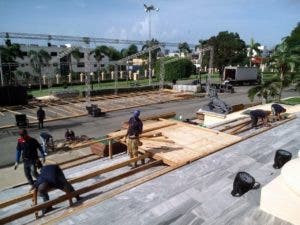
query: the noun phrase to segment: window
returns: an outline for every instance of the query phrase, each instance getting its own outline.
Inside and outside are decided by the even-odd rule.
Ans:
[[[53,66],[56,67],[58,66],[58,63],[53,63]]]
[[[80,52],[80,58],[84,58],[84,53]]]
[[[25,65],[26,64],[21,64],[21,67],[24,67]]]
[[[94,64],[94,67],[97,67],[97,64]]]
[[[51,52],[50,55],[53,56],[57,56],[57,52]]]
[[[77,67],[85,67],[85,64],[83,62],[79,62],[77,65]]]
[[[27,56],[29,54],[25,51],[22,51],[22,56]]]
[[[101,67],[105,67],[105,65],[103,64],[101,64]]]

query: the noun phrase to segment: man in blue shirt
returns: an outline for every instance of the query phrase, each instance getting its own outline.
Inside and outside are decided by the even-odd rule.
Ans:
[[[16,170],[20,161],[20,158],[22,154],[22,158],[24,167],[24,172],[27,179],[30,185],[33,185],[34,183],[32,176],[36,178],[37,178],[38,175],[37,170],[37,164],[39,160],[37,149],[40,151],[43,164],[45,161],[45,155],[40,144],[39,144],[37,140],[29,136],[26,129],[22,129],[24,130],[19,131],[20,137],[17,144],[16,151],[16,160],[14,168]]]
[[[132,117],[130,118],[128,123],[129,125],[126,136],[125,137],[125,141],[128,137],[127,146],[130,158],[133,158],[138,157],[138,146],[139,146],[141,142],[140,143],[139,137],[142,132],[143,128],[143,124],[141,120],[139,118],[140,112],[139,110],[135,110]],[[134,168],[137,166],[137,162],[136,161],[133,165],[133,169]],[[142,163],[144,163],[144,160],[142,160]]]
[[[73,187],[67,180],[63,172],[59,166],[57,165],[45,165],[47,166],[43,166],[38,177],[36,182],[34,184],[34,188],[38,191],[38,195],[42,197],[44,202],[48,201],[49,197],[48,193],[50,189],[56,188],[61,190],[67,193],[70,193],[75,191]],[[48,207],[50,208],[43,209],[43,215],[53,209],[52,208],[52,207]],[[78,202],[82,198],[78,195],[75,197]]]

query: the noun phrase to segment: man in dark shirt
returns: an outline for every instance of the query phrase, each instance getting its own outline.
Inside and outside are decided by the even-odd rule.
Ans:
[[[26,129],[24,129],[19,132],[20,136],[20,138],[18,138],[18,141],[16,149],[16,160],[15,164],[14,169],[17,169],[20,160],[21,154],[23,159],[24,171],[25,175],[30,185],[33,185],[33,180],[32,176],[34,176],[36,179],[38,175],[37,170],[37,164],[39,160],[37,149],[40,151],[43,164],[45,161],[45,156],[41,146],[36,139],[33,138],[29,136]]]
[[[141,143],[139,137],[143,130],[143,124],[141,120],[139,118],[140,112],[139,110],[135,110],[133,114],[133,117],[130,118],[128,123],[129,125],[126,136],[125,137],[125,141],[128,137],[127,146],[130,158],[133,158],[138,157],[138,147],[140,144]],[[133,165],[133,167],[136,167],[137,166],[137,162],[136,161]],[[142,163],[144,163],[144,160],[142,160]]]
[[[36,182],[34,184],[35,191],[38,191],[39,196],[42,197],[44,202],[48,201],[49,197],[48,193],[52,188],[56,188],[61,190],[67,193],[70,193],[75,191],[73,187],[67,180],[64,175],[63,171],[61,169],[58,165],[45,165],[47,166],[43,166],[38,177]],[[51,207],[42,210],[44,214],[48,212],[53,208]],[[75,197],[78,202],[80,200],[80,196],[78,195]]]
[[[250,113],[251,120],[252,124],[252,127],[257,127],[258,118],[259,119],[261,119],[263,123],[263,125],[267,125],[268,123],[268,116],[270,113],[270,112],[259,109],[255,109],[257,110],[252,110]]]
[[[38,124],[39,129],[43,128],[43,122],[45,118],[45,112],[42,108],[42,106],[40,106],[37,112],[37,116]]]
[[[278,120],[282,119],[280,114],[283,113],[287,112],[286,111],[286,109],[280,105],[278,104],[272,104],[271,106],[272,114],[276,116],[277,117],[277,121]]]
[[[74,141],[75,139],[75,135],[74,131],[73,131],[69,129],[67,129],[65,135],[66,142],[67,141]]]

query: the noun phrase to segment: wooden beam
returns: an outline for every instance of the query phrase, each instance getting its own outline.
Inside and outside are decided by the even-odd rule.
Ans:
[[[145,155],[139,156],[139,157],[124,161],[120,163],[113,165],[109,167],[104,168],[94,172],[90,173],[74,178],[70,179],[69,181],[71,184],[83,181],[99,175],[102,174],[121,168],[139,160],[147,158],[148,156],[146,153]],[[16,197],[12,199],[0,202],[0,209],[19,202],[27,200],[31,198],[32,198],[32,193],[26,193],[26,194]]]
[[[113,177],[107,179],[102,181],[97,182],[93,184],[79,189],[69,194],[64,194],[64,195],[52,200],[43,203],[32,207],[21,211],[6,217],[0,219],[0,224],[8,223],[20,218],[31,214],[43,209],[60,203],[67,200],[71,197],[74,197],[78,195],[84,194],[104,186],[114,182],[125,178],[129,176],[142,171],[149,168],[162,163],[162,161],[155,161],[150,163],[149,163],[139,167]]]
[[[108,142],[109,147],[108,145],[109,151],[109,158],[112,159],[113,157],[112,145],[112,141],[111,138]]]
[[[179,167],[172,167],[168,166],[168,167],[161,169],[150,174],[137,179],[133,181],[123,185],[115,189],[113,189],[91,199],[85,201],[84,204],[80,204],[76,205],[71,208],[67,209],[62,213],[59,215],[56,214],[47,216],[47,218],[43,218],[41,222],[39,220],[36,222],[44,223],[55,224],[64,219],[72,215],[73,214],[79,213],[79,212],[102,202],[115,196],[133,188],[144,183],[163,175],[174,170],[178,168]]]

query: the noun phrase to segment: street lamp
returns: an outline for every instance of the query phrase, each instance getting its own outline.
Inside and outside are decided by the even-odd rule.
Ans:
[[[145,4],[144,3],[144,8],[146,13],[148,13],[149,17],[149,44],[148,48],[152,47],[150,46],[151,40],[151,11],[159,11],[159,8],[156,8],[152,5],[148,6]],[[148,62],[149,74],[149,86],[151,83],[152,76],[151,63],[151,51],[149,48],[149,58]]]

